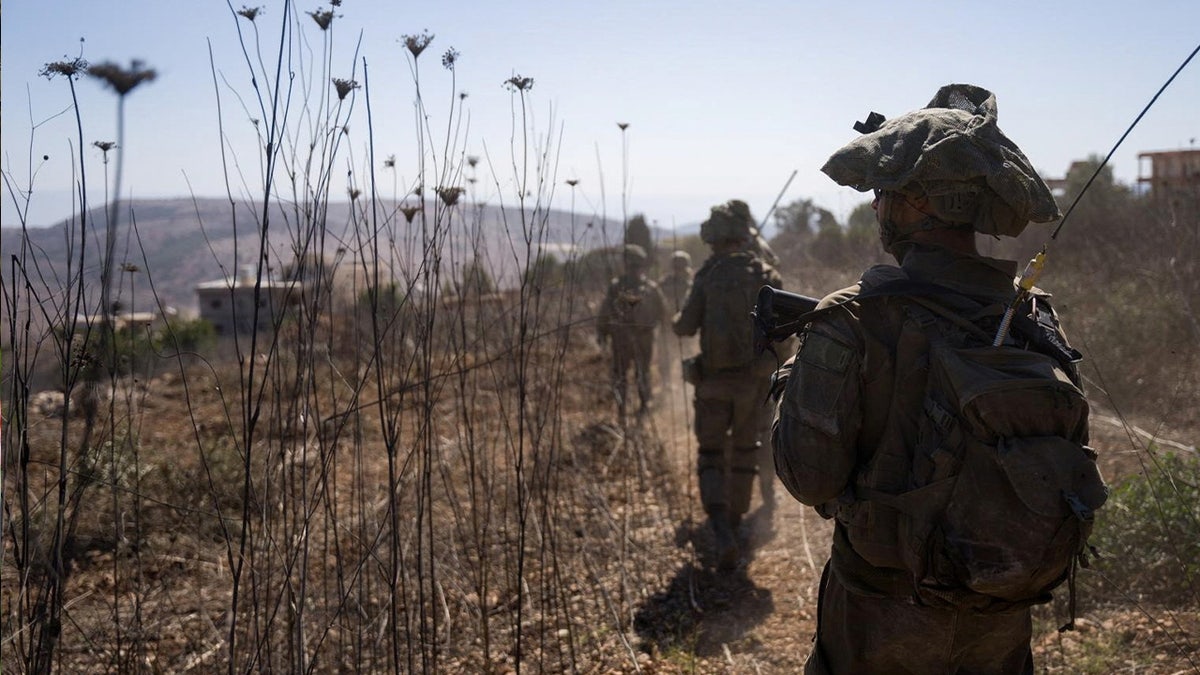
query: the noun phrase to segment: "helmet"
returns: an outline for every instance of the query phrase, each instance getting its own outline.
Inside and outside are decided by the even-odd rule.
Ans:
[[[673,252],[671,259],[672,268],[686,268],[691,266],[691,256],[686,251],[678,250]]]
[[[877,129],[859,137],[834,153],[821,169],[836,182],[862,191],[877,189],[928,197],[935,217],[947,226],[970,225],[976,232],[1017,237],[1030,222],[1049,222],[1061,216],[1050,190],[1015,143],[998,128],[995,96],[988,90],[968,84],[953,84],[942,87],[926,107],[883,122]]]
[[[727,203],[712,208],[708,219],[701,224],[700,233],[701,238],[705,243],[712,244],[724,241],[744,241],[751,237],[752,223],[747,205],[739,200],[733,200]]]
[[[645,264],[647,259],[647,254],[642,246],[635,244],[625,244],[623,252],[624,262],[626,266],[642,268]]]

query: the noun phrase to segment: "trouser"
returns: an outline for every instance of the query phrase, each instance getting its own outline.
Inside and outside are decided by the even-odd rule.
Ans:
[[[761,498],[764,506],[769,510],[773,510],[775,497],[774,489],[777,478],[774,466],[772,442],[771,438],[774,414],[774,406],[769,400],[762,403],[759,413],[758,440],[759,444],[757,456],[758,466],[758,478]]]
[[[617,403],[619,412],[624,415],[626,408],[626,396],[628,372],[632,366],[640,404],[643,409],[647,407],[651,399],[650,365],[652,360],[654,340],[654,330],[630,328],[621,333],[612,335],[613,354],[611,376],[613,393]]]
[[[747,370],[705,374],[704,379],[696,385],[694,398],[695,426],[699,447],[697,467],[702,504],[707,512],[725,509],[734,517],[748,512],[753,485],[758,469],[760,411],[767,387],[766,381]]]
[[[818,606],[817,639],[804,671],[806,675],[876,674],[899,675],[1031,675],[1034,671],[1030,643],[1032,630],[1030,610],[1026,608],[1010,612],[986,614],[968,609],[919,606],[904,597],[860,595],[847,589],[827,562],[822,578]]]

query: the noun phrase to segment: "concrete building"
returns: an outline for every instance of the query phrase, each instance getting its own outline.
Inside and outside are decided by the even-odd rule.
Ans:
[[[1170,199],[1185,198],[1196,199],[1200,192],[1200,149],[1146,152],[1139,153],[1138,183],[1140,188],[1153,197]]]
[[[256,278],[254,266],[243,266],[236,277],[201,283],[195,287],[201,318],[211,323],[218,336],[225,336],[272,330],[275,322],[287,307],[299,301],[299,282],[263,279],[256,304],[255,290]]]

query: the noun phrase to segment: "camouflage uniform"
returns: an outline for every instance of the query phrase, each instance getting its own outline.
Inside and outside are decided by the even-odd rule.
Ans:
[[[782,483],[795,498],[836,522],[831,556],[821,581],[816,642],[805,673],[1033,673],[1029,606],[984,612],[953,601],[937,602],[917,589],[907,569],[878,566],[866,561],[874,552],[849,529],[863,481],[888,474],[888,467],[870,461],[889,447],[913,454],[925,398],[923,364],[896,358],[905,312],[901,296],[847,303],[823,315],[806,327],[797,356],[779,374],[787,378],[778,407],[773,439],[775,466]],[[937,185],[941,199],[932,202],[934,211],[920,228],[965,227],[984,232],[1015,235],[1031,220],[1043,223],[1058,213],[1047,188],[1008,138],[984,138],[976,147],[935,157],[894,157],[888,153],[917,152],[934,145],[918,134],[944,139],[943,130],[979,123],[987,115],[994,129],[994,98],[984,90],[968,87],[944,88],[926,110],[908,114],[838,151],[823,170],[837,181],[863,189],[907,190]],[[946,286],[966,296],[989,302],[1007,302],[1013,299],[1016,264],[913,241],[880,213],[881,239],[900,261],[903,272],[883,266],[868,271],[858,285],[826,297],[820,306],[833,306],[896,276]],[[1008,179],[982,189],[967,165],[977,147],[1006,149],[973,165]],[[1024,206],[1012,206],[1022,200],[1004,191],[1024,190]],[[956,181],[971,192],[954,197]],[[958,217],[956,209],[967,208],[970,217]]]
[[[672,327],[677,335],[688,336],[700,333],[700,360],[702,379],[694,386],[695,427],[699,448],[697,467],[701,499],[717,537],[718,567],[729,568],[736,564],[739,553],[731,534],[748,508],[757,468],[761,412],[775,361],[769,353],[753,354],[753,326],[749,311],[760,287],[767,285],[782,289],[782,277],[769,265],[744,248],[748,225],[743,222],[732,230],[740,236],[737,247],[723,252],[718,247],[696,274],[689,294]],[[718,206],[704,226],[729,215]],[[707,237],[702,225],[702,237],[710,243],[721,242],[720,233]]]
[[[646,256],[642,248],[636,245],[627,245],[625,253],[626,272],[612,281],[597,318],[597,336],[600,343],[611,338],[612,358],[611,379],[613,392],[617,402],[619,417],[624,420],[626,409],[628,372],[632,366],[640,403],[638,414],[646,414],[652,397],[650,371],[656,329],[666,318],[666,303],[656,283],[645,276],[643,272]]]

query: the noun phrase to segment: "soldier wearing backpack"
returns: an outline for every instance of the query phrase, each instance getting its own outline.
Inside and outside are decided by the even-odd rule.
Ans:
[[[803,332],[796,356],[777,374],[779,400],[773,438],[776,472],[793,497],[836,521],[831,556],[821,580],[817,634],[805,673],[1033,673],[1030,605],[1050,600],[1050,591],[1072,575],[1091,528],[1093,512],[1107,496],[1087,443],[1087,408],[1075,364],[1080,355],[1068,345],[1045,293],[1034,289],[1001,345],[991,346],[1005,308],[1015,299],[1016,262],[980,256],[974,234],[1017,236],[1029,222],[1049,222],[1060,216],[1052,195],[1023,154],[996,126],[996,104],[991,92],[969,85],[948,85],[924,108],[872,126],[855,125],[864,135],[837,151],[821,169],[840,184],[875,192],[874,206],[883,246],[901,265],[870,268],[856,285],[826,297]]]
[[[701,224],[700,238],[712,248],[712,254],[696,274],[689,293],[672,326],[679,337],[700,334],[700,356],[690,360],[692,373],[684,375],[694,384],[694,418],[699,450],[697,466],[701,499],[715,536],[717,567],[725,571],[736,567],[740,554],[736,531],[743,515],[748,511],[757,465],[760,414],[775,363],[772,354],[755,352],[752,312],[759,289],[764,285],[782,288],[781,276],[769,265],[748,249],[752,222],[729,203],[712,208],[709,218]]]
[[[640,404],[637,412],[638,416],[643,416],[648,412],[651,396],[650,366],[653,352],[656,328],[664,321],[667,314],[666,303],[657,284],[646,276],[647,254],[640,245],[626,244],[623,253],[625,272],[611,282],[597,318],[597,340],[602,345],[611,338],[612,358],[611,379],[620,421],[625,422],[628,372],[632,366]]]

